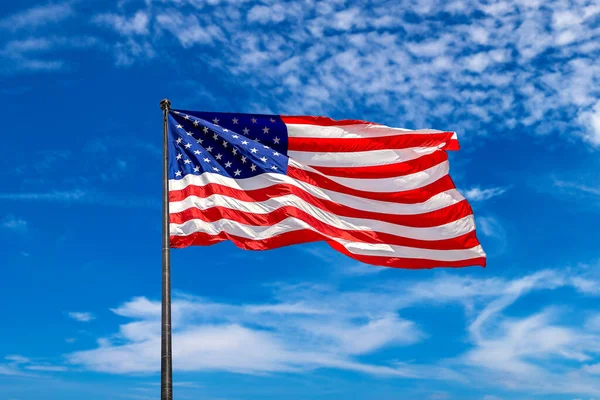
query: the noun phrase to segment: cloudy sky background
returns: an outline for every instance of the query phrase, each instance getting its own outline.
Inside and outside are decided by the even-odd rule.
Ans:
[[[2,327],[0,331],[0,399],[156,399],[159,387],[161,123],[160,98],[169,97],[176,108],[217,111],[325,115],[335,118],[363,119],[406,128],[457,130],[463,149],[451,155],[451,174],[462,192],[473,202],[480,238],[489,256],[487,269],[405,271],[363,266],[317,243],[265,252],[244,252],[229,244],[173,251],[175,396],[182,399],[394,399],[591,399],[600,397],[600,281],[597,233],[600,220],[600,160],[600,4],[592,1],[403,1],[359,2],[174,0],[37,2],[25,0],[4,5],[0,15],[0,83],[2,127],[0,209]]]

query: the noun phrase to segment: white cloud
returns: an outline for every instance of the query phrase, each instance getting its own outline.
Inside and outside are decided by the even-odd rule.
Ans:
[[[506,235],[504,229],[502,225],[496,218],[492,217],[478,217],[476,220],[479,230],[482,234],[486,236],[504,240]]]
[[[0,375],[22,376],[24,377],[28,376],[33,377],[35,376],[26,371],[47,372],[63,372],[68,370],[67,367],[56,365],[52,365],[48,363],[38,363],[31,359],[20,355],[6,355],[5,360],[9,362],[5,365],[0,364]]]
[[[88,312],[68,312],[68,316],[73,319],[80,322],[89,322],[95,319],[94,315]]]
[[[88,204],[89,205],[100,205],[112,207],[137,208],[140,207],[157,208],[161,205],[156,199],[133,197],[116,194],[93,192],[77,189],[70,191],[57,191],[36,193],[34,192],[0,193],[0,199],[5,200],[22,201],[41,201]]]
[[[172,10],[167,11],[156,16],[156,21],[160,27],[174,35],[179,41],[184,48],[192,47],[197,44],[210,44],[217,39],[222,37],[223,33],[221,29],[218,25],[207,25],[201,24],[195,15],[185,15],[178,11]]]
[[[600,196],[600,188],[596,186],[592,186],[590,185],[556,179],[554,182],[554,186],[560,188],[569,189],[573,189],[579,192],[581,192],[589,195]]]
[[[43,365],[30,365],[25,367],[25,369],[34,371],[49,372],[63,372],[68,371],[68,368],[63,366]]]
[[[184,1],[176,11],[169,4],[155,3],[137,12],[151,19],[139,31],[149,30],[151,39],[132,41],[130,46],[151,47],[160,53],[165,32],[174,35],[184,49],[203,46],[204,54],[218,50],[218,57],[203,57],[204,62],[223,73],[221,78],[253,87],[260,86],[256,96],[260,104],[273,100],[280,111],[294,113],[342,113],[351,115],[370,107],[379,111],[365,117],[385,123],[410,127],[427,127],[443,119],[450,126],[437,128],[477,132],[483,122],[495,121],[498,132],[527,127],[527,131],[543,134],[567,131],[597,145],[594,117],[600,67],[590,62],[600,50],[594,43],[600,29],[594,22],[598,9],[583,1],[546,3],[544,8],[514,0],[488,5],[476,0],[450,1],[434,8],[429,1],[412,2],[405,1],[380,3],[369,8],[348,7],[340,3],[301,3],[291,1],[255,4],[244,15],[237,4],[225,2],[216,7],[206,4],[201,9]],[[429,18],[442,11],[468,22],[446,25],[441,18]],[[119,57],[121,65],[132,64],[138,57],[123,52]],[[403,35],[385,31],[388,27],[402,27]],[[406,14],[407,8],[421,20],[417,23]],[[112,15],[116,21],[125,21],[125,17]],[[132,29],[121,29],[126,37]],[[285,22],[285,29],[279,29],[278,24]]]
[[[56,23],[74,15],[74,12],[70,4],[66,3],[60,4],[50,4],[38,6],[26,10],[4,18],[0,22],[0,28],[13,31],[24,29],[31,29],[52,23]]]
[[[305,284],[273,286],[275,302],[256,304],[217,303],[189,295],[177,295],[174,299],[174,361],[181,371],[229,371],[252,374],[281,372],[300,373],[318,368],[336,368],[387,377],[408,377],[414,379],[447,380],[468,385],[485,382],[485,386],[529,393],[565,393],[594,395],[600,391],[593,383],[593,375],[597,373],[596,361],[600,356],[600,340],[593,329],[595,317],[590,317],[585,327],[570,323],[565,310],[550,308],[513,315],[507,312],[523,297],[535,292],[569,288],[587,295],[600,295],[598,283],[576,271],[555,271],[545,270],[515,279],[479,278],[442,273],[432,279],[412,281],[393,281],[360,290],[340,292],[330,286]],[[160,303],[143,297],[137,297],[114,309],[115,313],[133,319],[119,327],[119,334],[99,339],[97,348],[67,354],[69,362],[91,370],[124,374],[159,371],[160,363]],[[366,362],[360,358],[390,347],[410,346],[433,338],[414,322],[400,317],[407,308],[462,304],[467,321],[467,350],[450,359],[430,364],[408,363],[397,359]],[[568,381],[556,379],[558,372],[571,374]]]
[[[502,187],[498,187],[483,189],[479,187],[474,187],[465,191],[464,190],[464,195],[468,200],[473,201],[484,201],[503,194],[507,191],[507,188]]]
[[[24,39],[15,39],[6,42],[0,52],[0,56],[3,56],[3,62],[0,66],[0,72],[9,73],[13,73],[16,71],[54,71],[61,70],[66,65],[64,60],[58,59],[53,59],[52,52],[65,49],[84,50],[97,46],[99,42],[97,39],[87,36],[80,37],[74,36],[69,37],[61,36],[53,36],[47,35],[42,37],[32,37]]]
[[[149,34],[149,30],[148,26],[150,19],[149,15],[143,11],[138,11],[130,18],[116,14],[101,14],[94,17],[93,21],[98,24],[107,26],[115,30],[122,35],[145,35]]]
[[[16,364],[19,364],[30,363],[31,360],[29,358],[19,355],[7,355],[9,356],[5,356],[5,360],[11,361],[12,362]]]
[[[14,231],[23,233],[28,230],[28,222],[20,218],[16,217],[12,215],[7,215],[2,222],[2,226],[6,229]]]
[[[9,366],[0,364],[0,377],[1,375],[10,376],[19,376],[26,375],[21,371],[12,366]]]
[[[596,146],[600,145],[600,101],[597,101],[593,107],[588,108],[590,109],[580,111],[578,116],[578,120],[581,124],[587,128],[583,136],[585,140]]]

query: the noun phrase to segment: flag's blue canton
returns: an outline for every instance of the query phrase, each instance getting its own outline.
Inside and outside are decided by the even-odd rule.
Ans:
[[[202,112],[171,110],[168,121],[169,143],[169,179],[180,179],[189,174],[199,175],[205,172],[215,173],[237,179],[251,177],[265,172],[286,174],[288,162],[287,151],[287,129],[280,117],[275,115],[264,115]]]

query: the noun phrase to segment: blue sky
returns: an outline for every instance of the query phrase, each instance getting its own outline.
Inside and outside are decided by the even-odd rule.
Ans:
[[[159,381],[161,126],[160,99],[168,97],[176,108],[218,111],[326,115],[335,118],[363,119],[406,128],[457,130],[463,149],[451,155],[451,175],[475,208],[479,236],[488,254],[488,267],[453,270],[409,271],[363,266],[318,243],[263,252],[243,252],[228,243],[173,251],[175,397],[182,399],[480,399],[591,399],[600,397],[600,281],[597,232],[600,221],[600,63],[600,6],[592,1],[511,0],[488,2],[471,0],[355,2],[183,0],[3,2],[0,18],[0,84],[2,125],[0,211],[1,274],[0,399],[157,399]]]

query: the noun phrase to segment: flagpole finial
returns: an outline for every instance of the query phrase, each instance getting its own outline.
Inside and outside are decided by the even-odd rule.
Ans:
[[[160,108],[163,110],[169,110],[170,108],[171,103],[170,100],[166,99],[161,100],[160,104]]]

